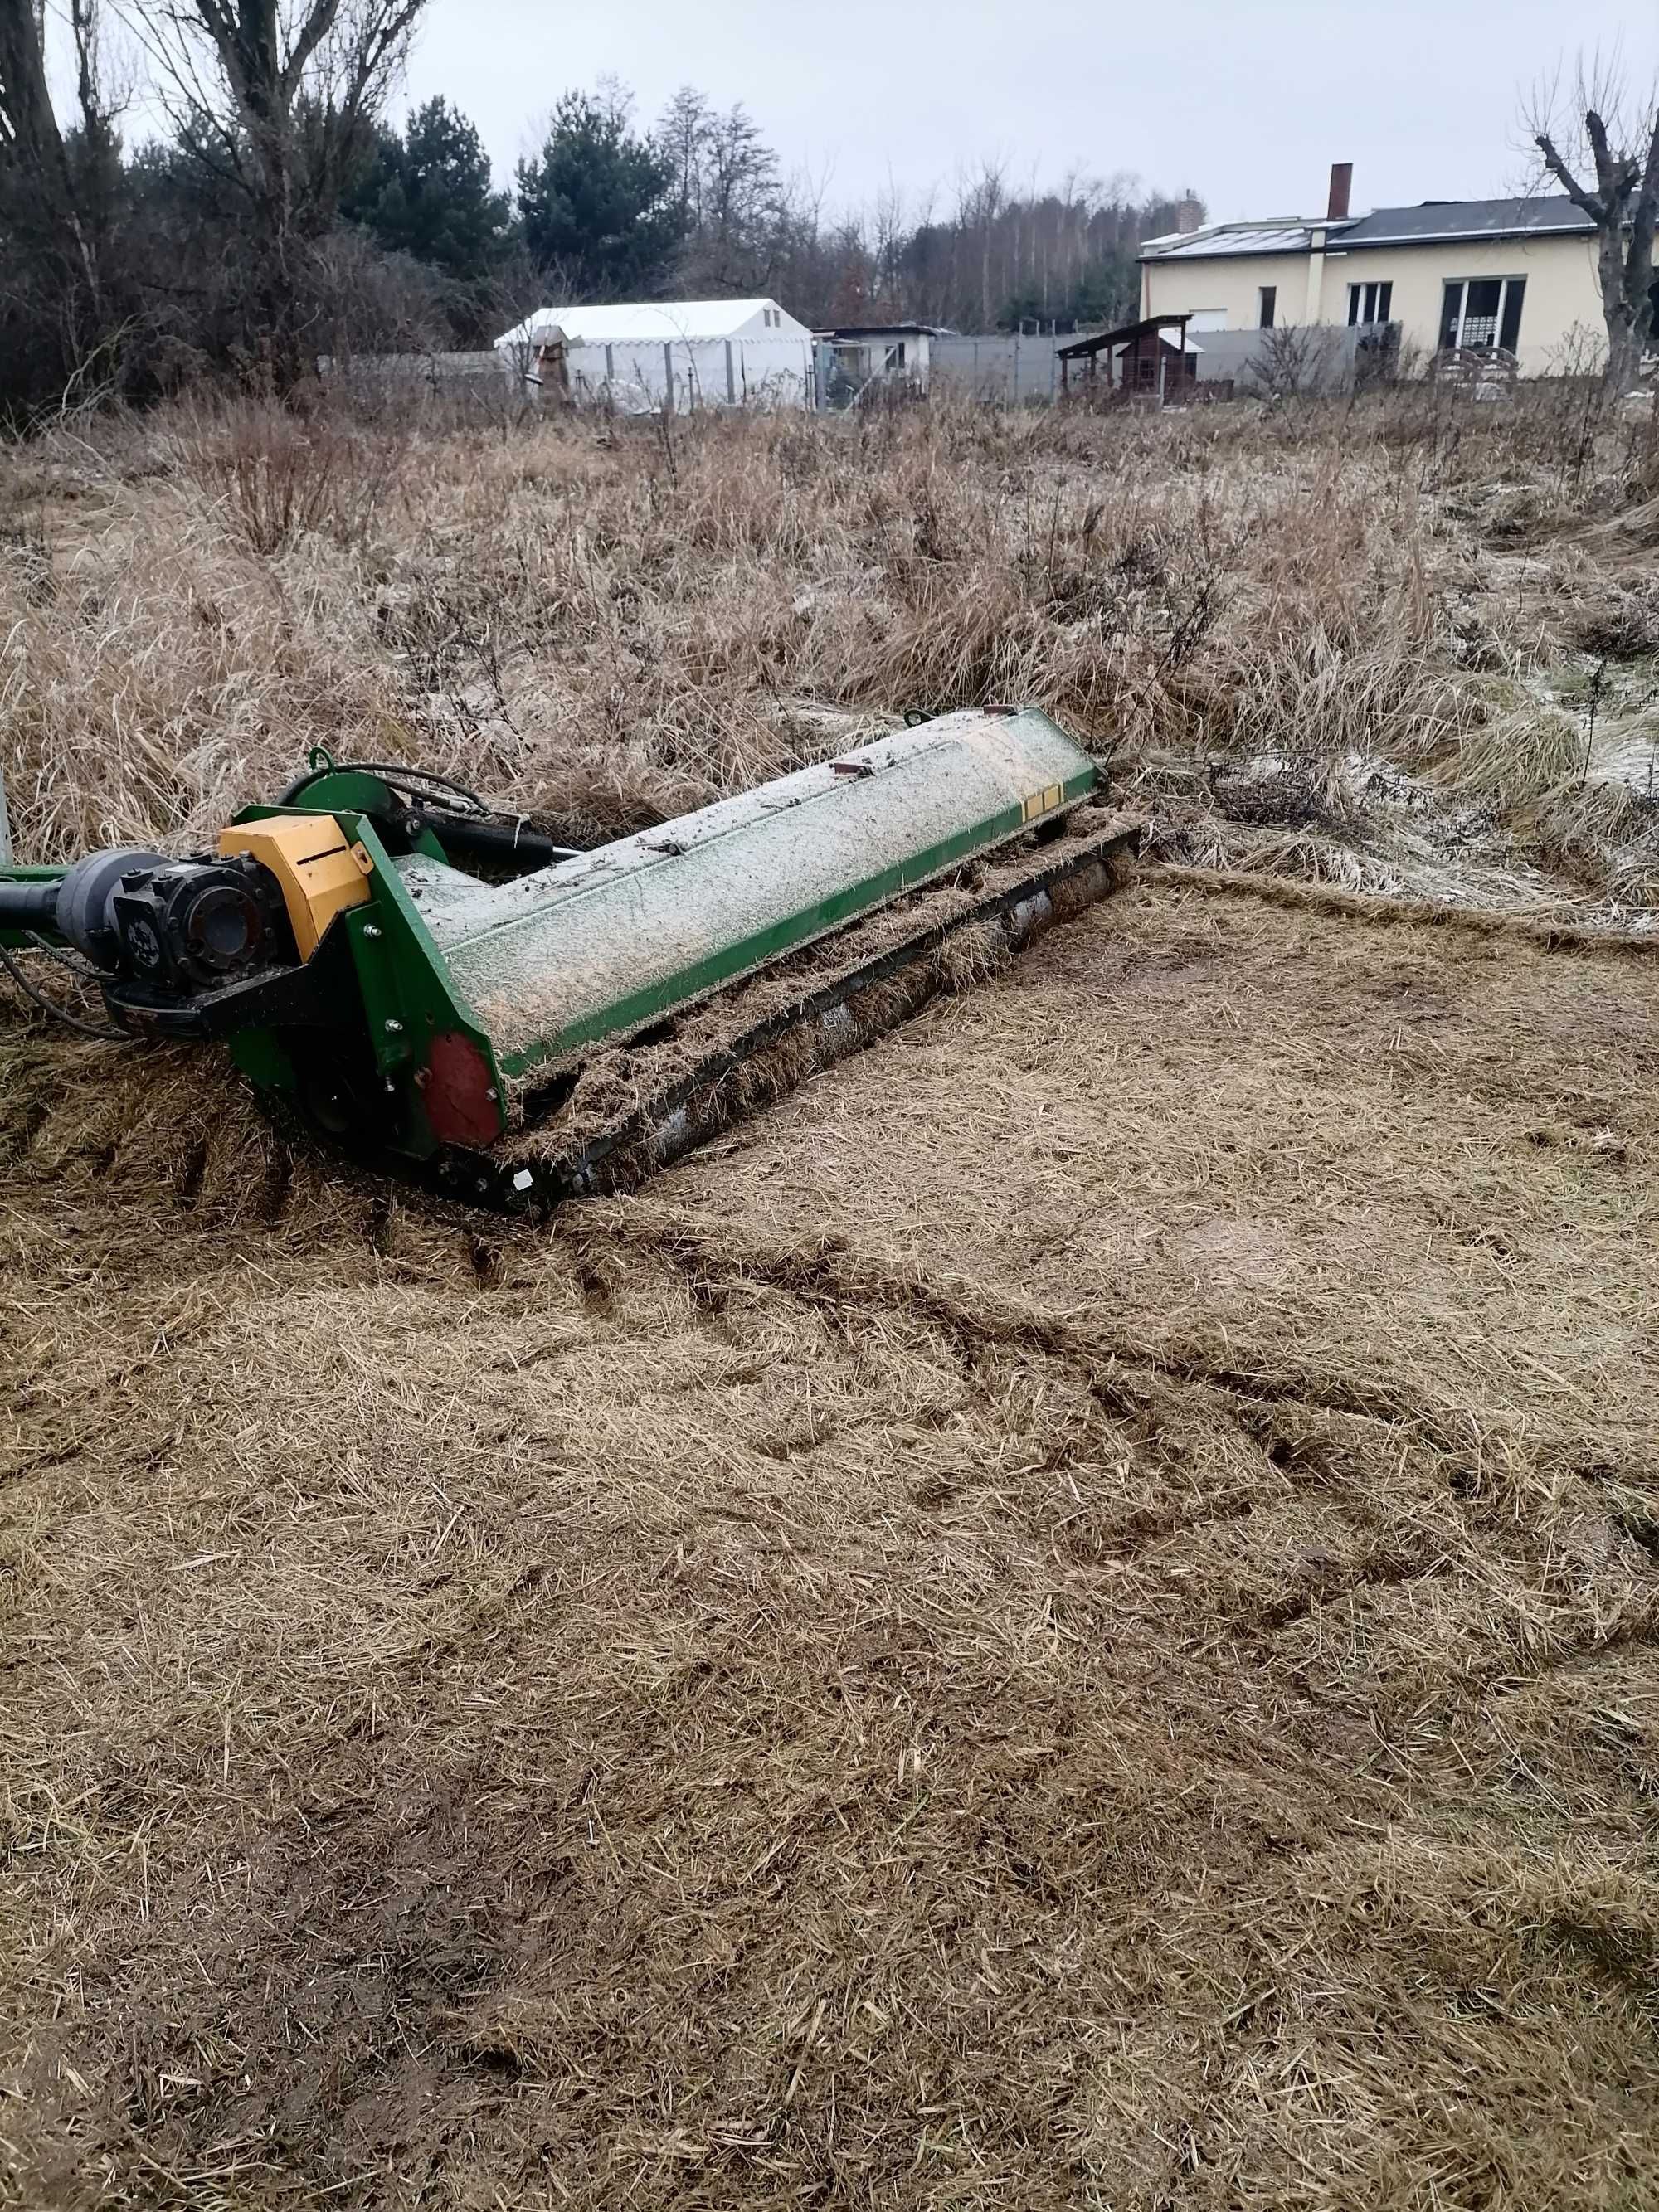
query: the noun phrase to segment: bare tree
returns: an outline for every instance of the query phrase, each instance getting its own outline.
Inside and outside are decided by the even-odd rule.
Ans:
[[[366,143],[370,127],[399,70],[425,0],[118,0],[150,58],[182,144],[202,169],[244,201],[250,245],[253,301],[265,368],[280,387],[295,381],[307,367],[301,269],[308,246],[332,225],[343,185]]]
[[[674,193],[679,204],[684,232],[689,238],[695,234],[702,221],[702,194],[709,143],[715,122],[714,112],[707,96],[690,84],[680,87],[671,99],[653,135],[655,146],[674,170]]]
[[[1000,155],[981,157],[976,173],[969,175],[958,172],[956,225],[963,237],[976,237],[980,253],[979,307],[981,328],[989,328],[992,321],[992,254],[994,236],[1006,202],[1006,161]]]
[[[108,164],[115,154],[113,105],[106,98],[99,66],[100,21],[96,0],[70,0],[67,13],[74,51],[78,112],[75,140],[66,139],[51,100],[45,61],[45,9],[18,0],[0,3],[0,180],[3,180],[4,211],[12,226],[34,234],[37,243],[55,234],[70,241],[84,280],[94,295],[97,288],[97,230]]]
[[[46,71],[42,21],[33,7],[17,5],[0,8],[0,174],[4,178],[6,211],[14,226],[25,219],[25,210],[37,219],[68,212],[70,199],[69,164],[63,137],[50,98]]]
[[[878,191],[874,203],[872,218],[873,296],[883,312],[895,313],[900,295],[901,258],[907,234],[904,194],[890,173],[885,185]]]
[[[116,118],[118,109],[100,67],[99,0],[68,0],[60,11],[68,31],[75,72],[75,106],[66,124],[54,110],[46,68],[46,9],[37,0],[0,0],[0,347],[28,332],[29,371],[3,380],[12,396],[87,386],[95,362],[106,372],[131,308],[131,286],[123,280],[115,241],[121,171]]]
[[[773,289],[789,250],[795,195],[784,178],[778,158],[741,102],[722,114],[694,87],[684,86],[673,95],[651,136],[653,149],[672,171],[672,194],[678,207],[684,242],[680,258],[679,278],[700,296],[740,295]]]
[[[1594,68],[1589,76],[1580,66],[1571,108],[1575,137],[1564,154],[1555,122],[1553,91],[1534,100],[1528,123],[1544,168],[1595,225],[1598,274],[1607,339],[1607,383],[1615,393],[1633,389],[1655,318],[1654,240],[1659,210],[1659,96],[1650,92],[1633,112],[1613,70]],[[1587,158],[1595,180],[1589,185],[1579,179]]]
[[[778,159],[740,103],[724,114],[710,117],[705,159],[698,244],[709,283],[720,295],[769,288],[774,277],[785,193]]]

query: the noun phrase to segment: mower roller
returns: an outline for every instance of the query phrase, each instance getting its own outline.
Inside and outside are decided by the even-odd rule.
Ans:
[[[1096,764],[1039,710],[992,708],[943,714],[666,823],[586,852],[562,848],[445,778],[404,767],[336,763],[321,753],[275,805],[248,807],[219,836],[217,854],[180,859],[136,848],[94,851],[66,867],[0,869],[0,942],[9,972],[41,1001],[13,955],[33,950],[69,958],[100,988],[115,1035],[222,1042],[267,1105],[362,1162],[475,1204],[533,1214],[580,1194],[626,1188],[763,1102],[964,983],[1109,891],[1139,835],[1132,819],[1108,808]]]

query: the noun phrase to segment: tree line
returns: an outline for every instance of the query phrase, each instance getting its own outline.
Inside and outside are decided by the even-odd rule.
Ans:
[[[1077,325],[1134,311],[1139,241],[1202,214],[1199,204],[1076,172],[1054,189],[1018,188],[1003,163],[986,162],[915,203],[890,190],[861,210],[830,212],[822,191],[792,175],[746,110],[684,87],[653,121],[640,123],[626,88],[611,81],[559,98],[539,146],[500,190],[475,125],[440,98],[392,122],[388,107],[426,0],[63,0],[62,51],[52,51],[40,0],[0,0],[0,407],[14,420],[42,406],[110,392],[140,400],[210,376],[283,392],[311,374],[319,356],[482,344],[543,301],[772,295],[811,325],[902,319],[971,329]],[[143,108],[109,56],[114,30],[143,75]]]

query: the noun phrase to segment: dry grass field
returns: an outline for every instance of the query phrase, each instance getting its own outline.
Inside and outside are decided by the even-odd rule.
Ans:
[[[1658,640],[1650,425],[1572,432],[1560,394],[1488,416],[1412,394],[1349,416],[995,417],[477,430],[198,416],[56,435],[3,461],[0,756],[30,856],[106,836],[191,839],[290,773],[307,747],[421,758],[587,835],[648,819],[844,741],[848,715],[1034,696],[1105,751],[1153,830],[1150,865],[1107,905],[648,1186],[531,1230],[447,1216],[288,1150],[211,1058],[63,1040],[0,1003],[0,1495],[4,2185],[16,2205],[1008,2208],[1635,2208],[1659,2197],[1659,1423],[1654,1416],[1659,965],[1648,950]]]
[[[1383,401],[1130,418],[953,407],[871,416],[459,427],[231,410],[86,426],[44,436],[0,466],[0,747],[21,845],[41,859],[115,839],[190,842],[249,797],[281,788],[307,747],[422,760],[591,839],[683,810],[844,744],[848,719],[1012,699],[1036,701],[1115,760],[1125,791],[1151,813],[1161,856],[1473,902],[1559,907],[1602,921],[1646,909],[1658,856],[1659,416],[1595,423],[1570,387],[1526,389],[1498,410],[1406,386]]]

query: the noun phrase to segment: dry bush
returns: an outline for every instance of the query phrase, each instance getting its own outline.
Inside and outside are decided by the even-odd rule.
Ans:
[[[245,401],[198,415],[178,437],[173,457],[179,471],[226,507],[253,554],[268,557],[287,550],[308,534],[323,533],[348,546],[362,543],[379,503],[395,483],[404,441],[383,429],[371,438],[324,408],[304,411]]]
[[[1572,641],[1586,653],[1627,661],[1659,655],[1659,588],[1651,579],[1643,578],[1632,588],[1611,581],[1604,596],[1585,607],[1571,623]]]

